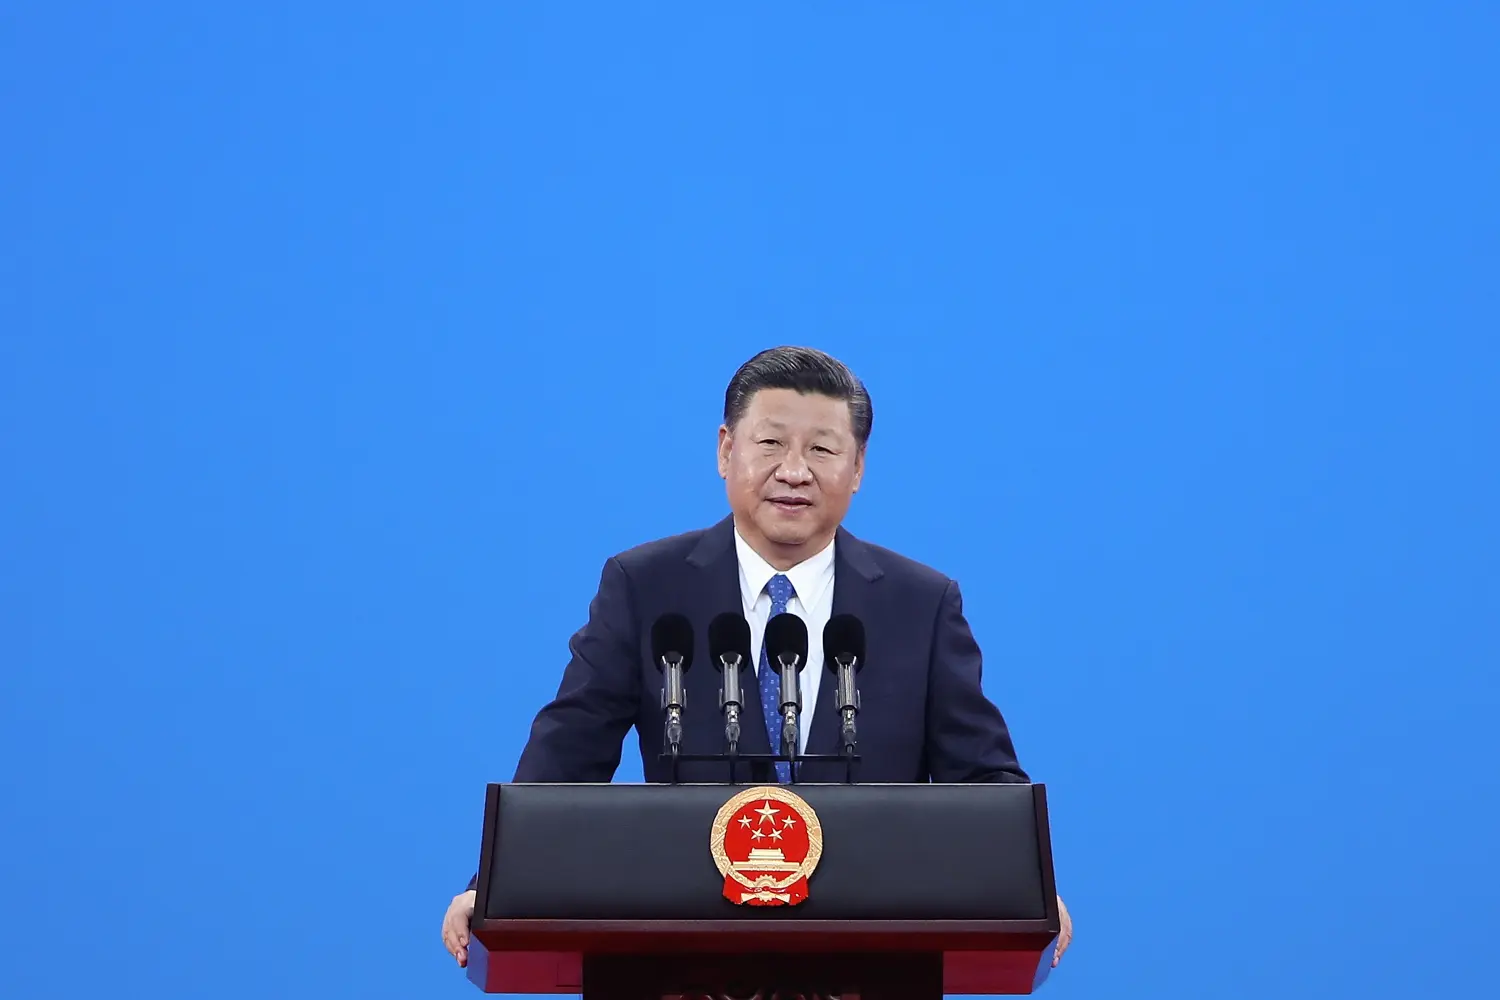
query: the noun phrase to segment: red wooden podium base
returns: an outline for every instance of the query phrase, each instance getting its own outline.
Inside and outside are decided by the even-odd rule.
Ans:
[[[937,977],[935,995],[1025,995],[1036,991],[1050,971],[1055,939],[1044,931],[1019,935],[1010,927],[998,941],[996,930],[981,923],[940,921],[882,926],[868,922],[818,921],[779,922],[776,926],[757,926],[739,922],[701,922],[689,928],[607,927],[572,921],[481,921],[472,931],[466,977],[487,994],[581,994],[589,998],[619,995],[602,983],[585,983],[585,952],[572,950],[519,950],[539,933],[538,923],[554,923],[551,933],[565,935],[570,944],[585,947],[590,961],[612,957],[653,963],[668,978],[674,975],[701,982],[736,978],[735,965],[745,962],[772,965],[798,959],[805,974],[857,978],[860,961],[877,963],[898,956],[932,960]],[[916,1000],[925,990],[904,989],[903,1000]],[[705,993],[656,993],[657,997],[711,995]],[[829,991],[850,1000],[856,993]]]

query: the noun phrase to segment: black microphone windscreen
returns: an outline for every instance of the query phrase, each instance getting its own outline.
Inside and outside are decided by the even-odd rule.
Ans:
[[[653,658],[657,668],[661,670],[663,658],[670,654],[678,654],[681,658],[681,667],[685,671],[690,667],[693,655],[694,635],[691,623],[682,614],[668,613],[659,617],[652,625],[651,638]]]
[[[854,657],[856,671],[862,667],[865,659],[865,630],[861,619],[849,614],[840,614],[830,617],[823,634],[825,665],[830,671],[837,671],[836,657]]]
[[[714,618],[710,623],[708,634],[709,651],[711,660],[716,669],[723,669],[722,657],[726,654],[738,654],[742,668],[751,662],[751,633],[749,624],[742,613],[726,612]]]
[[[767,624],[764,641],[769,661],[773,664],[777,663],[783,653],[794,653],[797,658],[797,666],[799,670],[806,666],[809,640],[806,623],[798,616],[786,611],[771,618]]]

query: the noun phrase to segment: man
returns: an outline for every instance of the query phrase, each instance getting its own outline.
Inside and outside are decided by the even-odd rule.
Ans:
[[[586,623],[570,642],[571,655],[555,699],[538,713],[513,779],[519,782],[610,782],[620,761],[624,737],[635,726],[647,782],[669,780],[661,753],[660,679],[649,651],[651,624],[664,612],[678,612],[700,623],[729,608],[742,610],[751,626],[757,683],[747,686],[741,750],[766,755],[781,744],[779,713],[760,709],[779,702],[778,673],[766,668],[762,640],[770,616],[787,610],[807,621],[809,660],[799,679],[804,711],[799,752],[834,754],[840,749],[834,684],[824,682],[820,636],[832,613],[853,613],[866,625],[869,668],[861,672],[860,780],[872,783],[1030,781],[1019,764],[1002,714],[980,689],[981,654],[964,617],[958,584],[937,571],[856,538],[840,526],[864,473],[873,406],[864,385],[838,360],[809,348],[783,347],[762,352],[744,364],[729,382],[718,440],[718,468],[732,514],[710,528],[651,542],[608,559]],[[475,893],[472,886],[453,900],[445,916],[442,938],[461,966],[465,963]],[[722,720],[716,711],[687,714],[683,746],[716,747],[722,742]],[[717,705],[717,673],[700,668],[684,678],[688,704]],[[801,781],[840,781],[840,764],[802,763]],[[722,767],[682,764],[682,781],[716,781]],[[1059,900],[1063,924],[1053,965],[1071,942],[1071,919]],[[754,776],[757,781],[787,781],[786,764],[779,764]],[[707,663],[706,638],[700,629],[694,661]]]

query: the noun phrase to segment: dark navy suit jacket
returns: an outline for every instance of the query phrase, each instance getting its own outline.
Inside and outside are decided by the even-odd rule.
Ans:
[[[725,732],[718,697],[720,679],[707,655],[707,625],[719,612],[743,612],[731,517],[714,526],[645,544],[608,559],[586,623],[570,640],[571,657],[556,695],[537,715],[514,776],[516,782],[609,782],[618,767],[626,734],[635,726],[647,782],[669,781],[669,767],[659,758],[663,748],[662,677],[652,661],[649,631],[661,613],[680,612],[694,624],[696,648],[685,682],[683,753],[722,753]],[[959,586],[945,575],[881,547],[864,542],[841,528],[836,538],[833,614],[850,613],[863,621],[867,639],[865,666],[859,672],[858,781],[869,783],[950,782],[1027,782],[1002,714],[981,690],[981,654],[963,614]],[[840,753],[836,687],[831,675],[822,679],[808,730],[807,754]],[[746,669],[741,753],[770,753],[755,681]],[[728,774],[723,764],[683,763],[679,778],[686,782],[723,781]],[[803,763],[800,781],[843,781],[842,764]],[[768,765],[759,765],[751,780],[774,781]]]

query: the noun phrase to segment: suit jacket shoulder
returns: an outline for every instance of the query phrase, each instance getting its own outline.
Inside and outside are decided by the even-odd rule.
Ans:
[[[710,527],[697,529],[645,542],[616,553],[612,558],[628,573],[649,570],[665,563],[682,563],[715,533],[723,533],[728,540],[728,521]]]
[[[860,568],[868,575],[871,568],[905,586],[940,595],[956,582],[949,576],[941,571],[889,548],[866,541],[840,528],[839,540],[851,562],[864,565]]]

